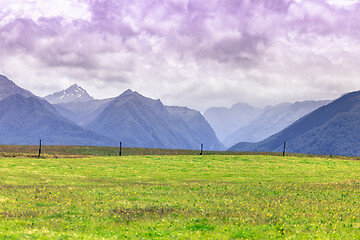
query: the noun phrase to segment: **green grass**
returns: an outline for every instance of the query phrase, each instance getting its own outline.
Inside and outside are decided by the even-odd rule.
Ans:
[[[88,146],[72,146],[50,145],[42,145],[42,157],[60,157],[64,156],[69,157],[101,156],[118,156],[119,152],[119,147],[110,147]],[[200,150],[169,149],[137,148],[123,148],[122,154],[125,156],[134,155],[199,155]],[[33,145],[0,145],[0,156],[11,157],[18,157],[22,156],[29,157],[34,157],[38,155],[39,146]],[[212,151],[205,151],[204,154],[212,155],[216,154],[227,155],[242,154],[244,153],[234,152]],[[277,155],[279,153],[272,153]]]
[[[300,157],[253,156],[138,156],[47,159],[25,158],[0,158],[0,239],[179,239],[356,239],[360,238],[360,162],[352,160]]]
[[[44,158],[60,158],[69,157],[74,158],[78,157],[101,156],[118,156],[119,152],[119,147],[82,146],[73,146],[51,145],[43,145],[41,157]],[[199,155],[201,150],[171,149],[163,149],[141,148],[123,148],[122,154],[125,156],[154,155]],[[0,145],[0,156],[7,157],[38,157],[39,146],[33,145]],[[243,152],[221,151],[207,151],[205,148],[203,155],[259,155],[282,156],[282,153],[274,152]],[[325,157],[329,157],[331,156],[310,155],[308,154],[286,153],[290,156],[304,156]],[[342,157],[340,158],[353,159],[360,159],[359,157]]]

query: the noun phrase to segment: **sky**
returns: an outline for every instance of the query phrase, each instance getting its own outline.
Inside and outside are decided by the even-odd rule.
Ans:
[[[203,111],[212,106],[230,106],[238,102],[244,102],[257,106],[263,106],[296,101],[334,99],[347,92],[360,90],[360,0],[184,0],[0,0],[0,73],[39,96],[43,96],[66,88],[75,83],[83,87],[95,98],[104,98],[117,96],[127,89],[131,89],[151,98],[160,98],[165,105],[185,106]]]

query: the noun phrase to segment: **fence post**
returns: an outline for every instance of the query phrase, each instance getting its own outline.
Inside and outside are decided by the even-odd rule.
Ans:
[[[120,142],[119,151],[119,156],[122,156],[122,142]]]
[[[284,157],[286,153],[286,142],[284,142],[284,146],[283,155]]]
[[[42,143],[41,145],[41,140],[40,138],[39,145],[39,150],[38,157],[42,156],[41,155],[41,151]]]
[[[203,155],[203,144],[201,144],[201,150],[200,155]]]

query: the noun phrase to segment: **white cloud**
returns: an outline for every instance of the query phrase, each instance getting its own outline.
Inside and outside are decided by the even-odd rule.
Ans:
[[[343,6],[349,6],[355,4],[359,2],[359,0],[326,0],[330,5]]]
[[[88,4],[85,2],[70,0],[60,0],[62,1],[54,0],[0,0],[0,16],[3,16],[1,20],[0,24],[5,24],[17,18],[28,18],[36,21],[40,18],[44,18],[61,17],[66,21],[70,21],[79,19],[86,20],[90,20],[91,14],[88,8]]]

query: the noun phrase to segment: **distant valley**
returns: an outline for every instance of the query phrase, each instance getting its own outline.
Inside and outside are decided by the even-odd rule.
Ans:
[[[254,143],[241,142],[229,148],[229,150],[238,151],[282,151],[283,143],[287,141],[287,149],[289,152],[300,153],[335,155],[360,156],[360,91],[349,93],[344,95],[338,99],[324,106],[323,106],[303,117],[278,133],[271,136],[262,141]]]
[[[332,101],[305,101],[301,102],[289,103],[284,103],[277,105],[273,106],[269,106],[261,110],[261,114],[253,119],[247,124],[241,127],[228,136],[223,140],[224,145],[228,147],[232,146],[239,142],[257,142],[265,139],[270,136],[279,132],[293,123],[302,117],[323,106],[331,102]]]

